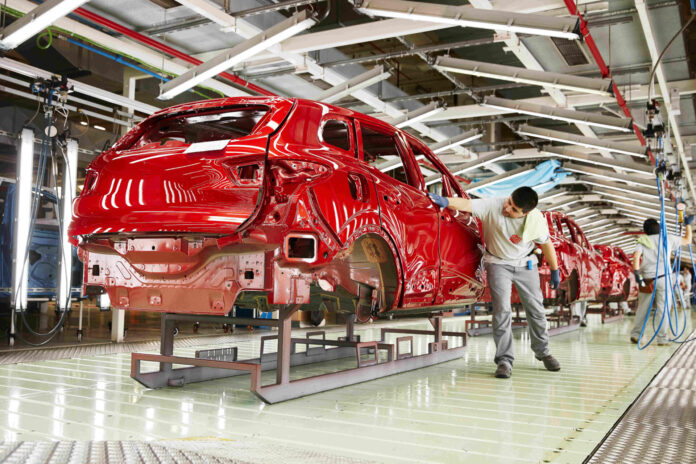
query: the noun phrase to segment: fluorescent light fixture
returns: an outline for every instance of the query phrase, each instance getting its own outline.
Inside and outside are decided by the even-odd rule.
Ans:
[[[657,206],[654,208],[649,208],[644,206],[632,204],[633,203],[624,202],[612,199],[604,199],[604,201],[614,204],[621,205],[625,206],[629,208],[635,208],[641,210],[645,210],[645,211],[659,216],[660,212],[660,208]],[[665,211],[666,216],[676,217],[675,213],[669,211]]]
[[[105,127],[98,125],[94,125],[93,127],[98,130],[104,131],[106,130]]]
[[[540,138],[565,143],[582,146],[599,150],[604,150],[638,157],[645,158],[647,147],[642,146],[639,142],[632,143],[630,142],[617,142],[607,141],[560,131],[531,126],[526,125],[520,125],[517,131],[520,134],[535,138]]]
[[[84,126],[86,126],[89,124],[85,121],[80,121],[80,124]]]
[[[15,223],[12,268],[12,305],[15,310],[22,311],[27,308],[27,294],[29,263],[28,256],[29,237],[31,216],[31,208],[33,177],[34,137],[33,131],[25,128],[21,133],[20,152],[17,164],[15,203]]]
[[[608,181],[594,180],[594,178],[586,178],[584,177],[579,179],[579,182],[584,185],[588,185],[597,186],[641,196],[646,197],[659,199],[659,195],[656,193],[652,193],[647,189],[641,189],[637,187],[633,189],[626,186],[622,186],[618,184],[609,182]]]
[[[596,79],[542,71],[531,70],[524,68],[461,59],[448,56],[440,56],[436,61],[434,66],[438,69],[450,72],[470,75],[545,87],[551,87],[566,90],[608,96],[613,96],[613,85],[610,79]]]
[[[632,127],[633,121],[629,118],[620,118],[598,114],[560,108],[556,108],[528,102],[511,100],[492,96],[487,96],[482,103],[483,106],[499,109],[513,111],[519,113],[551,119],[565,121],[571,123],[583,123],[587,125],[626,132],[632,132]]]
[[[598,216],[603,213],[593,213],[595,214],[591,214],[591,215],[579,218],[578,220],[585,220]]]
[[[446,5],[398,0],[352,0],[356,7],[360,12],[373,16],[407,19],[415,21],[431,22],[463,27],[470,27],[526,34],[540,35],[575,40],[580,38],[579,19],[575,17],[563,18],[543,15],[527,14],[473,8],[469,6]]]
[[[622,170],[644,174],[653,174],[653,168],[646,164],[637,163],[633,161],[628,161],[602,157],[579,152],[567,147],[545,146],[542,151],[553,156],[610,168],[617,168]]]
[[[161,86],[160,100],[168,100],[232,67],[296,34],[309,28],[316,23],[315,17],[306,10],[303,10],[264,31],[184,73]]]
[[[471,170],[486,166],[508,157],[512,154],[509,151],[503,150],[502,151],[498,151],[487,154],[465,164],[451,173],[455,176],[460,175]],[[441,181],[440,175],[436,174],[425,179],[427,186]]]
[[[61,252],[60,265],[58,279],[58,287],[56,304],[59,310],[65,311],[70,308],[71,296],[72,254],[72,246],[68,239],[68,227],[70,223],[72,215],[72,202],[75,195],[78,158],[78,144],[76,140],[70,139],[67,143],[63,170],[61,208],[60,212],[62,219],[60,232],[62,236],[61,241]]]
[[[477,129],[473,129],[465,132],[457,136],[437,143],[428,147],[434,152],[432,153],[438,154],[456,146],[462,145],[481,138],[484,134]]]
[[[329,103],[333,103],[351,94],[388,78],[392,75],[389,71],[385,71],[384,66],[380,65],[370,70],[333,87],[324,91],[317,96],[315,100]]]
[[[13,49],[40,32],[58,20],[90,0],[47,0],[2,30],[0,42],[0,48],[7,50]]]
[[[623,210],[619,209],[620,213],[623,216],[632,218],[637,219],[643,221],[646,219],[651,218],[656,219],[655,216],[647,213],[643,213],[639,212]],[[675,225],[675,222],[668,219],[665,221],[671,225]]]
[[[600,195],[604,197],[616,198],[621,199],[626,199],[626,195],[621,195],[608,189],[600,188],[593,186],[591,191]],[[642,198],[636,198],[634,197],[629,200],[632,202],[639,203],[659,209],[660,207],[659,202],[647,200]]]
[[[403,163],[400,157],[396,157],[395,159],[387,161],[375,167],[382,172],[387,172],[398,168],[403,166]],[[425,155],[419,155],[415,157],[415,161],[419,161],[425,158]]]
[[[584,174],[596,177],[605,178],[639,186],[645,188],[658,190],[656,185],[653,180],[643,179],[630,175],[618,173],[611,171],[584,166],[571,163],[563,163],[562,168],[567,171]]]
[[[539,202],[545,202],[557,197],[567,195],[573,195],[567,191],[563,191],[548,196],[542,197],[539,198]]]
[[[488,187],[496,184],[502,181],[509,179],[514,179],[534,170],[535,169],[526,166],[522,166],[518,168],[510,171],[507,171],[487,179],[474,183],[468,185],[463,187],[463,190],[467,192],[474,191],[484,187]]]
[[[574,200],[573,200],[562,203],[552,205],[546,209],[549,211],[553,211],[557,209],[562,207],[567,206],[581,202],[583,200],[578,199]]]
[[[431,102],[431,103],[415,110],[407,113],[393,120],[388,122],[398,128],[402,128],[419,122],[433,115],[441,112],[445,110],[444,106],[436,102]]]

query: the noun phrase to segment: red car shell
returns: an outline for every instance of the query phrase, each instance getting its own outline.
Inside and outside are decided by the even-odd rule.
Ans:
[[[83,191],[75,200],[69,233],[85,265],[84,284],[88,293],[108,292],[114,308],[197,314],[227,314],[235,304],[266,309],[269,305],[300,304],[307,310],[325,309],[361,315],[360,319],[394,310],[436,310],[477,301],[484,287],[481,269],[482,250],[478,224],[467,215],[439,210],[428,197],[423,175],[440,174],[443,195],[467,196],[445,166],[421,141],[404,131],[369,116],[319,102],[273,97],[213,99],[167,108],[147,118],[88,166]],[[393,169],[377,169],[389,162],[399,165]]]
[[[602,256],[595,251],[578,225],[569,217],[559,212],[547,211],[541,211],[547,220],[550,237],[556,251],[557,259],[561,277],[561,283],[557,291],[550,288],[550,268],[541,251],[541,247],[537,246],[533,259],[537,260],[538,269],[540,277],[540,284],[545,305],[569,304],[574,302],[586,300],[596,300],[601,291],[601,273],[604,268],[604,262]],[[513,304],[520,304],[519,296],[513,284],[511,300]],[[487,288],[481,301],[490,302],[490,293]]]
[[[601,253],[604,259],[605,266],[602,272],[602,283],[601,290],[598,301],[603,302],[634,301],[638,296],[639,290],[634,276],[632,262],[620,247],[613,245],[594,245],[595,249]]]

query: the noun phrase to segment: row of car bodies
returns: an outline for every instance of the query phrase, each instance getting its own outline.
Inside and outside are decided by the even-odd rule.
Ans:
[[[481,268],[482,245],[477,223],[467,216],[439,210],[428,197],[424,177],[439,174],[444,195],[465,196],[452,174],[422,142],[406,132],[371,117],[323,103],[299,99],[266,97],[220,99],[181,105],[162,110],[142,122],[88,166],[84,189],[74,204],[70,234],[85,264],[85,285],[90,292],[107,291],[115,308],[203,314],[225,314],[236,304],[259,306],[301,304],[306,311],[320,308],[362,315],[362,319],[388,311],[433,309],[475,302],[485,286]]]
[[[324,309],[357,314],[362,321],[390,311],[430,311],[477,302],[484,292],[485,280],[481,260],[484,248],[478,222],[468,215],[438,209],[429,198],[425,179],[438,179],[438,191],[444,195],[467,197],[456,179],[429,148],[410,134],[374,118],[331,105],[300,99],[257,97],[210,100],[170,107],[147,118],[89,165],[82,194],[74,201],[70,234],[84,263],[84,280],[87,293],[107,292],[115,308],[194,314],[227,314],[235,304],[264,310],[276,305],[301,305],[304,310]],[[594,299],[602,298],[603,257],[594,251],[575,222],[559,213],[545,213],[559,257],[564,283],[561,292],[549,289],[548,266],[541,262],[542,288],[546,301]]]
[[[545,305],[567,305],[582,301],[603,303],[636,300],[638,293],[638,289],[629,259],[620,247],[609,245],[595,245],[591,244],[578,224],[570,217],[560,212],[550,211],[542,211],[547,221],[551,240],[555,248],[561,277],[561,284],[558,290],[550,289],[550,268],[538,246],[535,259],[539,270],[542,293]],[[513,286],[512,303],[520,303],[519,297]],[[490,303],[490,293],[487,288],[481,300]]]

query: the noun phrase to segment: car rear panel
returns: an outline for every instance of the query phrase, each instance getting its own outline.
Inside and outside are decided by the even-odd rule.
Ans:
[[[73,220],[68,234],[73,237],[107,233],[194,232],[221,234],[234,233],[255,211],[262,190],[265,161],[269,137],[281,124],[293,105],[290,100],[282,100],[278,107],[269,107],[269,113],[251,135],[231,140],[225,148],[192,150],[193,146],[176,140],[169,140],[139,148],[128,149],[138,137],[160,119],[176,114],[177,106],[169,112],[153,117],[134,129],[111,150],[98,157],[88,168],[83,191],[73,204]],[[209,106],[203,106],[204,111],[211,112]],[[192,111],[191,107],[185,106],[186,111]]]

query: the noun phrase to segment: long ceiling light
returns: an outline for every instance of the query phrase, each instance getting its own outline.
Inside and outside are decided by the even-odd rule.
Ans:
[[[593,186],[591,191],[605,197],[615,198],[622,199],[626,200],[626,195],[622,195],[607,188]],[[634,203],[638,203],[660,209],[660,205],[658,201],[652,201],[641,198],[634,197],[629,200]]]
[[[433,115],[441,112],[445,110],[445,106],[437,102],[432,102],[424,106],[413,111],[410,111],[403,115],[388,122],[398,128],[402,128],[419,122]]]
[[[610,203],[615,204],[637,209],[651,213],[659,215],[660,213],[660,207],[651,208],[640,205],[637,205],[632,203],[626,202],[610,199],[606,199],[604,200]],[[676,214],[670,211],[665,211],[665,216],[676,217]]]
[[[540,35],[575,40],[580,38],[579,29],[579,18],[574,17],[564,18],[543,15],[527,14],[479,9],[468,6],[445,5],[399,0],[352,0],[358,10],[363,13],[373,16],[396,18],[447,24],[454,26],[479,28],[518,33]]]
[[[7,50],[13,49],[49,26],[59,19],[65,16],[88,1],[90,0],[47,0],[2,30],[0,37],[0,48]]]
[[[481,138],[484,134],[480,130],[476,129],[472,129],[461,134],[457,136],[437,143],[428,147],[434,152],[432,153],[438,154],[456,146],[462,145]]]
[[[161,86],[160,100],[168,100],[218,74],[290,37],[313,26],[316,22],[315,14],[304,10],[264,31],[184,73]]]
[[[653,174],[653,170],[649,165],[628,161],[620,160],[579,152],[567,147],[545,146],[542,151],[553,156],[587,163],[612,168],[616,168],[628,171],[644,174]]]
[[[630,188],[621,184],[614,183],[593,178],[585,177],[579,177],[578,182],[586,186],[589,185],[602,187],[635,195],[638,195],[644,197],[654,198],[658,199],[659,195],[655,192],[650,191],[650,189],[637,188]]]
[[[389,71],[385,71],[384,66],[380,65],[370,70],[333,87],[323,92],[316,97],[316,101],[322,101],[328,103],[333,103],[351,94],[388,78],[392,75]]]
[[[607,141],[560,131],[531,126],[524,124],[519,126],[517,132],[522,135],[526,135],[530,137],[536,137],[554,141],[614,152],[644,158],[646,153],[646,147],[644,147],[638,142],[633,143],[629,142],[617,142]]]
[[[598,79],[567,75],[565,74],[531,70],[517,67],[461,59],[448,56],[440,56],[436,61],[434,66],[438,69],[451,72],[514,82],[525,84],[556,88],[566,90],[595,94],[603,96],[612,96],[613,92],[612,81],[608,79]]]
[[[564,170],[577,173],[603,178],[609,179],[639,186],[651,189],[657,189],[657,185],[651,180],[644,178],[640,178],[634,175],[623,174],[596,168],[565,162],[562,166]]]
[[[463,165],[451,173],[455,176],[457,176],[472,170],[483,167],[509,157],[512,154],[506,150],[496,151],[480,157],[470,162]],[[437,183],[441,181],[441,177],[438,173],[425,179],[426,186]]]
[[[599,114],[553,107],[522,101],[511,100],[492,96],[487,96],[482,103],[483,106],[515,112],[545,118],[564,121],[571,123],[583,123],[587,125],[626,132],[632,132],[633,121],[629,118],[620,118],[612,116],[607,116]]]

